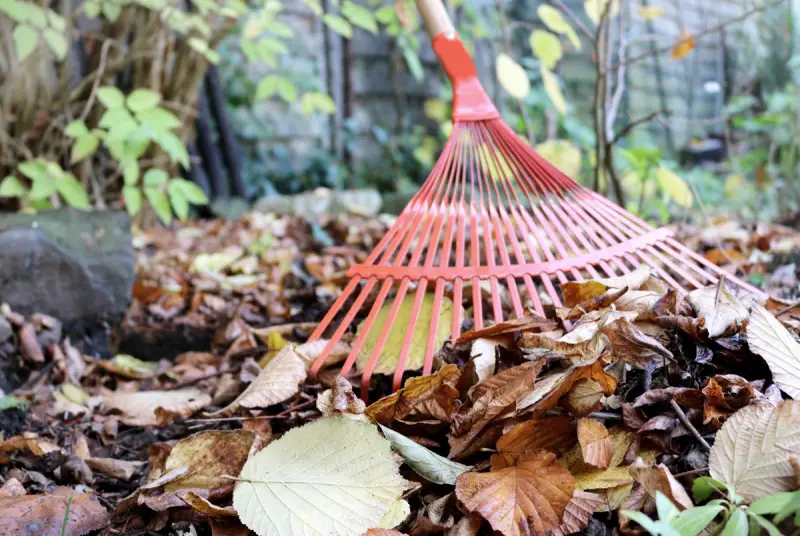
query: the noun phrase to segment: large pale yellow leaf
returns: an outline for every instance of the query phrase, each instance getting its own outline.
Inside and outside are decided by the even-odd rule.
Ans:
[[[564,115],[566,112],[566,101],[562,93],[558,82],[550,69],[544,64],[544,63],[540,63],[540,70],[542,78],[543,86],[549,98],[560,114]]]
[[[393,374],[397,364],[409,326],[415,298],[414,294],[405,297],[396,314],[386,342],[381,352],[374,372],[380,374]],[[423,298],[404,369],[411,371],[419,370],[423,367],[433,316],[434,295],[426,294]],[[364,369],[373,351],[379,341],[382,330],[389,321],[393,302],[389,302],[381,308],[365,340],[356,362],[358,369]],[[441,347],[449,336],[452,328],[453,301],[443,297],[438,315],[438,324],[435,336],[435,351]],[[359,327],[359,332],[363,329],[363,325]]]
[[[709,456],[709,470],[712,477],[735,488],[735,492],[749,502],[764,496],[783,491],[791,491],[797,488],[796,476],[789,457],[800,452],[800,401],[786,400],[774,407],[768,403],[755,404],[744,407],[727,420],[718,433]]]
[[[537,13],[540,18],[549,29],[554,32],[566,36],[576,50],[581,50],[581,43],[576,32],[569,23],[568,23],[557,9],[549,5],[543,3],[537,8]]]
[[[747,338],[750,349],[764,359],[772,372],[773,382],[783,391],[796,400],[800,397],[800,345],[789,332],[775,317],[762,306],[758,305],[751,309],[749,322],[747,326]]]
[[[529,39],[531,48],[535,57],[539,58],[543,62],[551,69],[555,68],[563,53],[562,47],[559,38],[547,31],[537,29],[532,32]]]
[[[502,53],[498,55],[496,62],[496,71],[498,79],[503,88],[512,96],[518,99],[522,99],[526,97],[530,90],[530,83],[526,72],[516,61],[506,54]]]
[[[307,375],[305,362],[298,356],[291,345],[287,345],[263,368],[259,375],[233,402],[223,409],[212,414],[213,415],[233,413],[238,407],[251,408],[264,408],[284,401],[298,392],[300,383],[304,381]]]
[[[326,417],[289,431],[248,460],[239,476],[240,482],[234,492],[233,504],[242,522],[260,536],[269,536],[287,534],[361,536],[369,529],[381,527],[384,516],[396,509],[406,483],[400,475],[388,441],[381,437],[375,426],[343,417]]]
[[[682,178],[667,168],[663,167],[659,167],[656,171],[656,179],[662,190],[669,194],[670,198],[679,205],[688,208],[692,207],[693,202],[693,196],[690,188]]]
[[[558,527],[575,488],[575,480],[569,472],[558,463],[554,454],[543,450],[537,450],[512,463],[513,457],[501,454],[492,456],[492,471],[487,473],[465,473],[458,477],[456,485],[456,495],[468,511],[480,513],[491,525],[493,529],[507,536],[537,535],[544,536],[550,531]]]

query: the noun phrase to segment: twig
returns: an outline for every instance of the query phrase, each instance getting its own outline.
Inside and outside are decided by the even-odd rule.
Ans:
[[[794,309],[799,306],[800,306],[800,301],[797,301],[785,307],[773,315],[777,318],[786,313]]]
[[[280,413],[275,415],[259,416],[226,417],[218,418],[196,419],[188,419],[183,422],[190,424],[218,422],[238,422],[250,420],[269,420],[284,417],[293,411],[302,409],[312,404],[316,403],[316,399],[311,399],[299,404],[289,407]]]
[[[701,38],[720,31],[733,24],[740,22],[757,13],[785,3],[788,0],[777,0],[772,2],[758,6],[752,8],[735,17],[726,20],[718,24],[700,32],[688,36],[669,45],[651,50],[632,57],[625,61],[612,66],[608,70],[609,72],[614,71],[622,67],[636,63],[651,56],[660,54],[669,51],[675,47],[693,40],[697,40]]]
[[[706,450],[710,451],[711,447],[698,431],[691,423],[686,415],[674,399],[670,400],[670,404],[676,413],[681,422]]]
[[[578,28],[589,40],[592,45],[595,46],[595,35],[591,31],[575,13],[565,4],[563,0],[554,0],[554,2],[560,9]]]
[[[675,478],[679,478],[683,477],[692,476],[705,473],[709,471],[709,467],[704,467],[706,468],[701,468],[680,473],[673,475]]]
[[[629,134],[635,128],[660,116],[667,116],[671,115],[671,110],[659,110],[646,115],[630,122],[617,133],[612,140],[611,143],[613,145]]]
[[[95,78],[93,82],[90,94],[79,119],[82,123],[85,121],[89,114],[95,99],[100,82],[105,71],[105,66],[108,52],[113,41],[107,40],[102,43],[100,57],[97,70],[98,74]]]

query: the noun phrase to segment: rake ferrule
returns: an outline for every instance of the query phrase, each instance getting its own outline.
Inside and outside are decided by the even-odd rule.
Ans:
[[[477,71],[471,58],[459,36],[454,32],[443,32],[433,37],[433,48],[451,82],[453,89],[453,110],[452,117],[453,121],[473,121],[488,120],[498,118],[499,114],[477,77]]]

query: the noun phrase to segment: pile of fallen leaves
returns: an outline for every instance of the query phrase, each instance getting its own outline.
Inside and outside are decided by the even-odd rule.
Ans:
[[[113,533],[135,535],[184,531],[222,536],[290,534],[396,535],[567,534],[645,533],[621,510],[654,515],[659,492],[683,510],[694,506],[688,491],[695,480],[708,474],[749,502],[770,494],[797,490],[800,470],[800,357],[798,303],[773,299],[760,304],[723,284],[679,296],[645,268],[619,278],[562,284],[563,308],[549,308],[547,318],[532,316],[469,332],[441,347],[433,376],[408,378],[400,391],[390,394],[383,379],[374,382],[370,405],[363,402],[337,368],[350,350],[346,337],[316,381],[307,372],[325,342],[303,342],[345,282],[348,265],[363,259],[389,223],[343,217],[321,222],[253,214],[236,222],[200,222],[171,233],[138,233],[139,273],[132,307],[121,331],[123,353],[105,357],[88,356],[62,332],[59,320],[39,314],[26,318],[3,306],[0,312],[14,331],[12,347],[0,346],[0,365],[18,376],[21,385],[0,399],[0,535]],[[683,237],[709,258],[760,279],[778,296],[795,299],[798,281],[790,258],[798,249],[798,234],[779,228],[740,229],[723,222]]]

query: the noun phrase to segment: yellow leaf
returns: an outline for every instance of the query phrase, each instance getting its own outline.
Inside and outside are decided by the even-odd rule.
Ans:
[[[670,170],[664,167],[659,167],[656,171],[655,176],[662,190],[667,193],[674,202],[683,207],[690,208],[693,203],[693,195],[687,183],[679,176]]]
[[[746,184],[744,176],[740,173],[734,173],[727,176],[724,186],[724,190],[726,198],[736,198]]]
[[[247,461],[243,468],[233,495],[233,505],[243,523],[260,536],[301,533],[323,535],[360,536],[370,529],[397,522],[398,515],[407,510],[407,506],[399,504],[406,483],[400,475],[388,441],[381,437],[375,426],[343,417],[326,417],[290,430]]]
[[[518,99],[522,99],[526,97],[530,90],[530,83],[526,72],[519,64],[508,55],[502,53],[497,57],[496,66],[496,71],[498,79],[503,88],[511,95]]]
[[[535,146],[535,151],[553,165],[566,175],[573,178],[580,174],[582,163],[582,158],[580,149],[573,143],[567,140],[548,140]]]
[[[424,109],[427,117],[436,121],[441,122],[447,120],[447,105],[442,99],[429,99],[424,102]]]
[[[566,21],[558,10],[549,5],[541,4],[537,10],[538,16],[550,30],[558,34],[566,36],[576,50],[581,50],[581,43],[577,34],[569,23]]]
[[[651,21],[656,19],[660,17],[664,14],[664,8],[659,6],[653,6],[649,7],[641,6],[637,8],[637,12],[641,18],[647,21]]]
[[[615,17],[619,12],[619,0],[611,0],[612,2],[611,6],[607,8],[610,0],[585,0],[584,5],[585,10],[590,19],[594,22],[595,25],[599,24],[601,18],[608,9],[606,17]]]
[[[529,40],[534,56],[538,58],[547,65],[547,68],[554,69],[563,54],[561,43],[559,39],[551,33],[541,30],[534,30],[531,35]]]
[[[397,365],[410,322],[415,299],[415,295],[407,295],[396,313],[386,343],[382,349],[374,372],[380,374],[393,374]],[[426,293],[422,301],[405,366],[406,370],[415,371],[423,367],[429,333],[432,325],[434,296]],[[378,342],[384,327],[388,322],[393,302],[389,302],[382,307],[365,339],[357,360],[357,367],[363,370]],[[434,347],[437,351],[448,338],[452,327],[453,301],[444,297],[437,315],[438,323]],[[359,333],[363,328],[363,323],[359,328]]]
[[[566,113],[566,102],[559,85],[555,77],[549,68],[541,62],[540,68],[543,84],[546,92],[549,98],[558,111],[563,115]]]
[[[694,37],[690,32],[682,31],[679,35],[676,43],[671,50],[670,55],[673,59],[681,59],[687,56],[696,46],[696,41]]]

